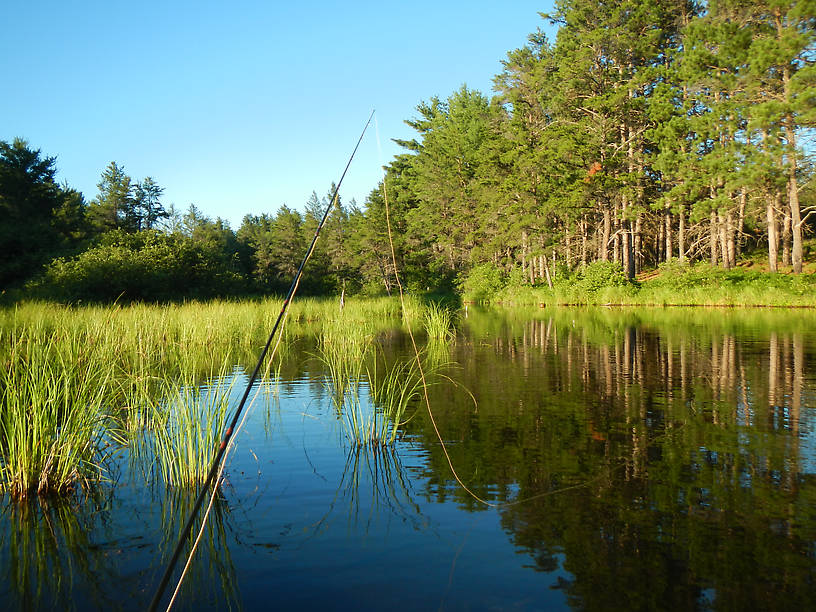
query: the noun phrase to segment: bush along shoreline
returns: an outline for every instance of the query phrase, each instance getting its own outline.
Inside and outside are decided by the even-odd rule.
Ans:
[[[463,301],[471,303],[485,303],[522,306],[539,305],[677,306],[762,307],[816,307],[816,273],[798,275],[768,272],[741,266],[727,270],[704,263],[686,264],[678,261],[662,264],[655,271],[632,282],[626,280],[622,266],[618,263],[598,261],[571,272],[565,269],[556,269],[550,276],[551,286],[544,284],[529,285],[519,274],[505,274],[496,267],[488,265],[477,266],[459,285]]]

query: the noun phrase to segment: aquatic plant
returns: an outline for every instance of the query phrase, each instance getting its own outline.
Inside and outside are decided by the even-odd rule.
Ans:
[[[195,607],[218,608],[222,606],[213,604],[222,598],[225,609],[240,609],[240,598],[237,590],[236,569],[229,550],[230,535],[239,530],[232,517],[228,499],[223,494],[223,489],[219,489],[212,506],[197,554],[193,556],[187,577],[181,585],[179,596],[186,604],[201,602]],[[195,491],[185,488],[172,488],[157,492],[153,500],[154,506],[160,509],[160,540],[155,550],[156,566],[164,566],[172,554],[186,519],[193,509],[196,497]],[[188,541],[183,551],[182,559],[187,559],[193,542]],[[195,534],[200,528],[202,519],[198,517],[192,526]]]
[[[6,609],[32,610],[51,609],[71,609],[71,603],[76,601],[74,591],[76,583],[81,583],[91,590],[91,598],[106,604],[99,607],[112,608],[117,602],[106,596],[105,588],[121,582],[117,564],[112,564],[107,551],[97,545],[92,534],[102,515],[98,510],[105,500],[101,498],[93,499],[91,504],[83,507],[73,499],[41,498],[22,504],[6,504],[1,516],[8,528],[0,530],[0,550],[7,552],[3,565],[7,579],[4,591],[10,597],[4,601]]]
[[[427,333],[429,342],[452,342],[455,338],[455,331],[453,328],[453,316],[450,309],[442,305],[431,302],[426,308],[424,315],[424,326]]]
[[[111,390],[111,371],[93,337],[86,334],[38,334],[35,328],[0,333],[0,340],[9,347],[4,355],[5,365],[0,374],[0,487],[14,498],[67,492],[75,487],[96,483],[102,478],[104,464],[110,452],[107,436],[106,401]]]
[[[223,359],[217,372],[206,385],[198,385],[192,372],[187,372],[175,380],[166,382],[162,401],[154,405],[151,420],[153,427],[151,433],[153,450],[159,473],[165,485],[176,487],[194,486],[205,480],[225,427],[234,377],[231,372],[232,362],[228,355]]]
[[[340,333],[343,329],[329,324],[320,340],[320,352],[318,356],[325,368],[325,381],[338,416],[341,420],[346,437],[354,446],[386,446],[394,443],[397,438],[399,428],[405,421],[405,415],[410,402],[417,397],[422,387],[422,380],[416,359],[402,360],[389,364],[383,352],[378,347],[376,335],[359,332]],[[426,376],[434,376],[439,365],[426,365]]]
[[[396,441],[400,426],[406,422],[405,416],[410,403],[418,397],[422,387],[422,380],[419,367],[415,359],[398,361],[388,367],[383,357],[384,375],[379,377],[376,370],[377,359],[374,360],[374,369],[367,369],[367,378],[374,409],[372,413],[372,436],[363,442],[379,445],[390,445]],[[426,376],[435,374],[437,368],[430,368]]]

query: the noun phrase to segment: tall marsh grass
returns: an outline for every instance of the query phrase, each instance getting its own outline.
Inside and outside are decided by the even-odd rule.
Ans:
[[[161,402],[152,406],[149,422],[152,429],[151,434],[153,454],[161,478],[166,485],[173,487],[186,487],[198,485],[205,480],[224,432],[227,419],[231,392],[235,379],[231,360],[226,356],[212,379],[203,385],[198,385],[194,371],[190,371],[176,379],[165,383]]]
[[[82,334],[38,333],[36,328],[0,332],[0,341],[5,347],[3,358],[5,367],[0,372],[0,453],[0,487],[14,498],[65,492],[100,480],[110,449],[107,439],[107,401],[112,389],[112,377],[110,368],[92,335]]]
[[[0,309],[0,392],[0,488],[15,497],[65,492],[103,480],[106,461],[123,446],[133,444],[130,455],[147,462],[153,457],[162,480],[177,487],[198,480],[218,440],[216,433],[223,423],[229,392],[217,381],[228,379],[233,367],[251,369],[282,306],[278,299],[241,302],[219,301],[164,305],[68,306],[36,302]],[[281,378],[284,357],[295,343],[315,335],[338,405],[354,404],[364,386],[376,400],[378,420],[390,405],[402,415],[411,386],[411,368],[400,366],[390,379],[376,361],[376,336],[401,324],[401,317],[411,325],[423,325],[425,306],[417,299],[408,299],[405,313],[396,299],[357,300],[351,297],[340,311],[337,300],[300,300],[293,303],[276,360],[263,370],[271,378]],[[352,429],[372,429],[353,416]],[[373,437],[393,440],[393,427]],[[152,442],[146,446],[144,432],[150,432]],[[194,422],[203,422],[202,430],[194,430]]]
[[[428,336],[429,341],[449,343],[455,340],[455,331],[453,325],[453,315],[450,309],[442,305],[435,303],[430,303],[425,310],[424,319],[424,326]]]
[[[325,367],[326,384],[346,436],[353,445],[379,447],[393,444],[397,438],[400,426],[405,423],[405,416],[411,402],[417,398],[422,385],[422,380],[419,367],[415,359],[399,360],[390,364],[379,344],[380,336],[373,331],[370,320],[351,326],[348,320],[336,319],[326,324],[320,337],[318,357]],[[432,377],[436,373],[437,366],[430,364],[425,366]]]

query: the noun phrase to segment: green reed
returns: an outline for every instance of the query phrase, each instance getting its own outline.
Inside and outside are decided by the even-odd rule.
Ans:
[[[150,417],[153,453],[160,476],[165,484],[172,487],[187,487],[202,483],[206,478],[225,428],[234,378],[231,359],[228,354],[213,373],[213,377],[204,385],[199,385],[195,371],[184,372],[180,377],[165,383],[161,402],[153,405]]]
[[[64,492],[83,484],[101,481],[105,461],[112,453],[143,438],[143,431],[158,432],[169,422],[171,432],[191,448],[206,447],[201,433],[191,434],[192,423],[198,416],[215,418],[206,426],[214,428],[224,407],[225,393],[200,386],[215,375],[211,363],[251,368],[281,308],[280,299],[241,302],[219,301],[165,305],[66,306],[39,302],[24,303],[0,310],[0,359],[6,366],[0,374],[0,389],[3,393],[0,408],[0,487],[19,498],[33,493]],[[360,300],[349,298],[342,311],[337,300],[304,300],[294,302],[276,359],[263,369],[267,379],[280,379],[284,360],[294,342],[316,333],[322,340],[318,343],[327,363],[332,364],[337,398],[358,396],[359,384],[367,385],[365,368],[374,336],[399,324],[401,309],[396,299]],[[148,449],[132,447],[130,454],[144,460],[144,451],[159,452],[163,480],[182,483],[188,477],[173,472],[170,464],[186,462],[186,455],[160,434]],[[181,407],[188,404],[207,413],[186,414]],[[421,313],[419,301],[408,301],[415,313]],[[206,463],[200,456],[193,464]]]
[[[92,500],[91,509],[85,510],[75,504],[73,500],[41,498],[28,503],[4,505],[2,518],[9,527],[0,531],[0,550],[8,551],[7,557],[2,559],[6,579],[7,609],[33,610],[48,609],[71,609],[74,599],[72,590],[77,582],[83,582],[90,590],[92,599],[104,599],[104,589],[120,579],[107,553],[93,541],[92,532],[99,520],[99,499]]]
[[[187,576],[182,584],[179,601],[193,603],[192,607],[240,609],[240,598],[237,590],[236,569],[229,550],[230,534],[236,530],[228,500],[223,494],[224,489],[220,489],[213,502],[212,510],[208,516],[201,542],[194,556]],[[196,491],[185,488],[173,488],[158,492],[153,500],[155,508],[160,509],[161,539],[155,550],[155,561],[152,567],[165,567],[181,536],[186,518],[190,516],[196,499]],[[183,560],[189,556],[194,542],[188,538],[181,555]],[[204,516],[199,514],[194,522],[192,532],[197,534]],[[222,597],[225,601],[219,602]]]
[[[77,487],[95,483],[102,478],[104,465],[110,450],[107,438],[106,400],[112,389],[111,371],[92,334],[41,333],[43,328],[34,328],[1,332],[5,365],[0,374],[0,487],[14,498],[24,498],[33,494],[65,493]]]
[[[428,336],[429,341],[442,342],[448,343],[455,340],[455,331],[453,325],[453,315],[450,309],[442,305],[435,303],[429,303],[425,310],[424,317],[424,326]]]
[[[416,358],[389,363],[379,344],[381,337],[371,319],[360,319],[345,314],[325,322],[319,341],[319,358],[326,371],[326,384],[347,438],[354,446],[386,446],[394,443],[411,402],[417,398],[422,387],[422,379]],[[439,364],[425,364],[432,379],[436,374]]]
[[[374,407],[372,420],[374,432],[371,441],[379,445],[390,445],[396,441],[400,426],[406,422],[405,416],[411,402],[419,397],[422,387],[422,378],[418,363],[414,358],[387,365],[383,356],[384,374],[378,377],[376,367],[379,360],[375,359],[373,368],[366,371],[371,397]],[[432,367],[428,373],[433,378],[437,369]]]

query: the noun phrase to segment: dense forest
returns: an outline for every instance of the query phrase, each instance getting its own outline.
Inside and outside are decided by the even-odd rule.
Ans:
[[[804,241],[816,224],[816,186],[811,159],[816,118],[816,2],[812,0],[620,0],[603,3],[586,0],[564,0],[542,18],[559,26],[554,42],[536,30],[524,47],[508,52],[491,97],[463,86],[446,98],[434,97],[417,105],[417,115],[405,121],[416,132],[414,139],[397,141],[405,150],[387,165],[384,183],[373,190],[362,206],[313,194],[302,212],[282,206],[275,215],[246,216],[237,231],[220,219],[210,219],[193,206],[184,212],[162,205],[163,188],[151,177],[135,181],[114,161],[103,171],[94,200],[56,181],[56,160],[20,139],[0,143],[0,288],[67,300],[154,300],[284,292],[326,207],[333,207],[301,289],[312,294],[340,292],[390,293],[396,282],[386,226],[386,199],[396,247],[396,265],[409,288],[451,290],[478,269],[534,285],[577,274],[598,262],[617,265],[627,280],[667,262],[706,262],[729,270],[748,254],[765,253],[768,270],[801,273],[810,255]]]

